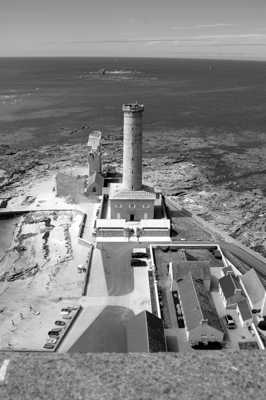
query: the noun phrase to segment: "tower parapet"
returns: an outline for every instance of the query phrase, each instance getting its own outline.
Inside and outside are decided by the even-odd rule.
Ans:
[[[123,104],[122,109],[124,116],[123,139],[123,188],[127,190],[134,191],[141,190],[142,186],[142,114],[144,110],[144,105],[136,103],[134,104]]]

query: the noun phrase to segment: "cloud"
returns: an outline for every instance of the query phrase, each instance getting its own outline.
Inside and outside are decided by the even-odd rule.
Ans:
[[[198,29],[219,28],[223,28],[236,26],[235,24],[223,23],[216,23],[212,24],[203,24],[199,25],[183,26],[174,26],[170,29],[177,30],[189,30]]]
[[[221,23],[218,23],[214,24],[208,24],[198,25],[194,27],[198,29],[213,28],[226,27],[230,27],[235,26],[235,24]]]
[[[110,39],[93,39],[83,40],[65,41],[59,44],[67,45],[69,44],[86,45],[92,45],[96,44],[107,45],[121,45],[125,44],[130,45],[139,45],[148,46],[165,45],[182,47],[183,46],[234,46],[266,46],[266,33],[257,33],[251,32],[249,33],[219,34],[208,34],[194,35],[167,37],[150,37],[138,39],[139,38]],[[58,44],[58,42],[48,42],[46,44]]]

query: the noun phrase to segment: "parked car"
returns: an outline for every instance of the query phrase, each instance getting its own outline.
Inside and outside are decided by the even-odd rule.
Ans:
[[[177,246],[173,246],[172,248],[171,246],[171,251],[173,252],[177,252],[178,251],[178,247]]]
[[[48,344],[52,344],[55,345],[59,338],[60,337],[57,337],[53,338],[49,338],[47,341]]]
[[[132,258],[148,258],[148,256],[147,249],[145,248],[134,248],[132,251]]]
[[[43,348],[48,349],[54,349],[55,345],[51,343],[45,343],[45,346],[44,344]]]
[[[70,314],[66,314],[65,316],[64,314],[62,318],[64,319],[71,320],[73,317],[74,316]]]
[[[55,325],[61,326],[65,326],[67,324],[65,322],[60,320],[56,320],[55,323]]]
[[[213,253],[214,257],[217,259],[222,259],[222,256],[219,250],[215,250]]]
[[[147,264],[145,260],[137,259],[138,258],[135,258],[131,259],[131,266],[133,267],[137,266],[135,267],[140,266],[147,266]]]
[[[62,316],[69,315],[71,314],[71,310],[64,310],[62,311],[61,309],[61,314]]]
[[[178,315],[182,315],[182,310],[180,304],[176,304],[176,310]]]
[[[48,335],[51,336],[59,336],[62,331],[62,328],[54,328],[48,332]]]
[[[68,313],[72,311],[72,308],[70,307],[65,307],[61,309],[61,312],[64,313]]]
[[[224,316],[226,317],[225,318],[226,324],[228,329],[232,329],[236,328],[236,325],[234,320],[232,316],[228,314]]]

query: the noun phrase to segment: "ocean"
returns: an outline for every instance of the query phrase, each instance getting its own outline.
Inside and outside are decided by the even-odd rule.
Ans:
[[[249,131],[255,142],[266,129],[266,62],[226,61],[205,60],[117,58],[17,58],[7,59],[1,58],[0,63],[0,143],[14,143],[27,146],[66,141],[75,141],[74,135],[64,133],[79,129],[83,126],[102,129],[105,134],[120,134],[122,125],[121,104],[129,102],[141,102],[145,104],[144,127],[147,135],[151,132],[159,132],[167,137],[167,131],[185,129],[188,135],[196,133],[203,137],[232,133],[240,138],[244,131]]]

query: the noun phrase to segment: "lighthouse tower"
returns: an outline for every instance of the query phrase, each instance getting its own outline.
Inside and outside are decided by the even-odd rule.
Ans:
[[[111,219],[123,219],[126,221],[139,221],[143,219],[154,219],[154,204],[156,196],[152,189],[142,185],[142,118],[144,107],[142,104],[132,103],[134,104],[124,104],[122,108],[124,119],[123,144],[123,174],[122,183],[112,183],[110,186],[109,196],[110,204],[110,211]]]
[[[122,107],[124,118],[124,127],[123,131],[124,136],[123,141],[123,178],[122,185],[124,190],[135,191],[141,190],[142,186],[142,115],[144,110],[144,106],[136,103],[137,104],[124,104]]]

